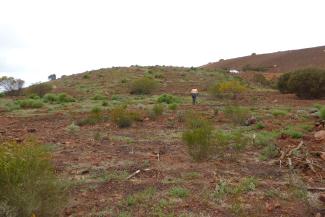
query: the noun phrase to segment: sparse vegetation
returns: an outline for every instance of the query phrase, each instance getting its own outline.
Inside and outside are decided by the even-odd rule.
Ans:
[[[38,83],[40,84],[35,84],[31,86],[26,89],[26,93],[31,95],[34,94],[40,97],[42,97],[46,94],[51,92],[53,88],[51,84],[47,83]]]
[[[246,86],[241,83],[240,81],[236,80],[232,80],[228,81],[222,81],[215,84],[210,87],[209,88],[209,92],[212,96],[220,98],[224,98],[227,97],[231,98],[235,98],[240,94],[247,90]]]
[[[181,187],[175,187],[171,189],[170,188],[169,194],[174,197],[179,198],[184,198],[188,197],[190,192],[188,192],[190,191],[186,189]]]
[[[37,99],[26,99],[22,100],[17,100],[15,103],[20,107],[25,109],[34,108],[40,108],[44,106],[42,105],[44,105],[42,101]]]
[[[133,122],[133,119],[131,114],[125,109],[127,108],[121,107],[116,107],[118,108],[114,108],[111,112],[111,116],[112,120],[118,127],[122,128],[126,128],[131,126]]]
[[[230,119],[236,124],[244,125],[246,120],[251,116],[250,113],[249,109],[243,107],[237,106],[226,106],[224,109],[224,113],[226,117]]]

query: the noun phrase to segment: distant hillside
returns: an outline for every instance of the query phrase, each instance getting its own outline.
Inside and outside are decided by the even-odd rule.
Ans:
[[[257,55],[253,54],[250,56],[241,57],[232,59],[222,60],[218,62],[208,64],[201,67],[209,69],[224,68],[228,69],[232,68],[240,70],[251,71],[279,72],[285,72],[308,67],[312,67],[325,68],[325,45],[320,47],[308,48],[304,49],[284,51],[277,52],[273,53],[263,54]]]

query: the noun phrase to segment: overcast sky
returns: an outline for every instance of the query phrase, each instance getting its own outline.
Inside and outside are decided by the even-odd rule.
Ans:
[[[25,80],[29,83],[46,80],[48,75],[54,73],[60,76],[104,67],[137,65],[157,65],[198,66],[224,58],[228,58],[249,55],[254,52],[260,53],[325,45],[325,30],[324,26],[325,16],[325,0],[319,0],[142,0],[38,0],[0,0],[0,75],[14,76]]]

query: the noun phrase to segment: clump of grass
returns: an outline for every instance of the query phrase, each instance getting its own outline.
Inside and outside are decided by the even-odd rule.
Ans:
[[[148,202],[153,198],[156,193],[156,189],[154,187],[150,187],[142,191],[136,193],[127,197],[125,202],[127,206],[134,206],[138,204],[143,204]]]
[[[44,102],[54,104],[73,102],[75,102],[75,99],[71,96],[65,93],[55,94],[50,93],[46,94],[43,98]]]
[[[261,131],[257,133],[256,132],[256,137],[254,141],[254,145],[258,147],[264,147],[268,145],[276,143],[275,142],[276,137],[277,139],[278,133],[276,132],[265,131]]]
[[[172,187],[174,188],[170,189],[169,194],[174,197],[179,198],[184,198],[188,197],[190,192],[188,191],[190,190],[180,187]]]
[[[288,111],[287,110],[279,109],[272,109],[271,112],[272,115],[276,117],[283,116],[284,116],[288,115]]]
[[[231,149],[237,151],[243,150],[249,143],[250,139],[242,130],[225,131],[221,130],[217,130],[215,133],[215,148],[220,151],[219,152],[224,150],[225,149]]]
[[[97,95],[96,95],[91,99],[94,100],[107,100],[107,97],[99,94]]]
[[[249,109],[243,107],[235,106],[226,106],[224,109],[224,113],[227,118],[231,120],[232,120],[232,122],[236,124],[245,125],[246,120],[251,116]]]
[[[107,107],[108,106],[108,102],[107,101],[103,101],[102,104],[102,106]]]
[[[104,121],[108,119],[108,117],[104,115],[102,109],[98,107],[93,107],[88,116],[88,117],[85,118],[81,120],[77,121],[77,125],[80,126],[90,125],[94,125],[100,122]]]
[[[6,207],[7,211],[15,216],[48,216],[50,217],[59,216],[66,201],[66,186],[55,176],[55,172],[51,162],[51,158],[50,154],[45,148],[33,141],[27,141],[23,144],[18,144],[11,142],[5,142],[0,145],[0,204]]]
[[[259,159],[264,161],[268,159],[275,158],[277,155],[278,157],[279,152],[278,148],[272,143],[268,145],[262,150],[260,157],[259,158]]]
[[[292,138],[297,139],[302,138],[304,134],[303,133],[299,131],[294,128],[290,127],[289,127],[285,129],[281,132],[285,135],[287,135],[291,137]]]
[[[262,123],[257,123],[255,127],[257,129],[264,129],[265,127],[266,126]]]
[[[321,110],[319,111],[320,115],[319,115],[322,120],[325,120],[325,106],[319,109]]]
[[[43,102],[41,100],[37,99],[26,99],[22,100],[17,100],[15,103],[20,106],[20,107],[25,109],[32,108],[40,108],[44,106]]]
[[[66,131],[70,134],[76,135],[80,130],[80,127],[73,122],[74,123],[72,123],[68,126],[66,127]]]
[[[155,104],[152,109],[152,110],[149,111],[149,117],[154,120],[163,114],[164,108],[165,107],[161,104]]]
[[[173,104],[169,104],[168,107],[170,110],[176,110],[178,106],[176,103],[171,103]]]

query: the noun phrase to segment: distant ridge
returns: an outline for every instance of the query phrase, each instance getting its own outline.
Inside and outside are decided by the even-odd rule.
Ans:
[[[272,53],[252,55],[248,56],[230,59],[222,60],[218,62],[210,63],[201,67],[209,69],[223,68],[227,68],[228,69],[233,68],[239,70],[247,69],[247,71],[256,71],[260,70],[268,72],[273,72],[275,73],[292,71],[298,69],[310,67],[325,68],[325,46],[320,46],[318,47],[308,48],[296,50],[282,51]]]

